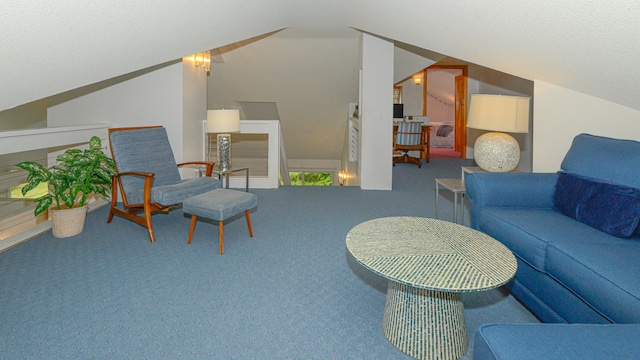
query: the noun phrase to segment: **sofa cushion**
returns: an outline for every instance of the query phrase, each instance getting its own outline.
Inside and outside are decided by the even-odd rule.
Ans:
[[[640,324],[629,325],[567,324],[530,324],[491,323],[480,326],[476,333],[473,354],[473,360],[496,360],[517,359],[521,360],[586,359],[635,359],[640,358]]]
[[[568,172],[613,183],[640,189],[640,178],[637,173],[640,168],[640,142],[632,140],[623,140],[585,134],[581,134],[575,137],[569,150],[562,161],[561,169]]]
[[[636,230],[640,221],[640,190],[625,186],[597,181],[593,179],[565,172],[559,172],[553,198],[554,207],[563,214],[614,236],[625,237],[631,236]]]
[[[550,243],[547,249],[546,269],[551,276],[571,290],[584,301],[600,312],[603,316],[616,323],[640,323],[640,272],[636,271],[640,257],[640,238],[623,239],[611,237],[622,241],[598,243],[584,243],[581,239],[573,237],[572,241]]]
[[[630,239],[624,239],[609,235],[594,228],[563,215],[551,208],[546,209],[532,208],[496,207],[492,208],[484,208],[478,224],[478,229],[497,239],[510,249],[513,253],[538,271],[546,271],[545,263],[547,247],[550,242],[572,242],[577,239],[585,243],[600,243],[623,244],[628,243]]]

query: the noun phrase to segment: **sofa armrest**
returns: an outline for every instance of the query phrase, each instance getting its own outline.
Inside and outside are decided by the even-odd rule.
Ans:
[[[547,208],[553,207],[553,195],[557,178],[557,173],[472,173],[465,177],[466,194],[470,202],[472,218],[472,227],[476,228],[474,220],[483,208],[492,207]]]

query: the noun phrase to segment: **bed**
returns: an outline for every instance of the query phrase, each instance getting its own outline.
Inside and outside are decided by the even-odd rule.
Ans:
[[[431,127],[432,126],[431,130],[430,139],[431,139],[430,146],[432,148],[454,148],[454,138],[455,132],[453,123],[444,123],[430,122]]]

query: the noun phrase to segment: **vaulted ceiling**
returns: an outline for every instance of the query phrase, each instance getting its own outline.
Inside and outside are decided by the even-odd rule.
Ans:
[[[159,1],[149,0],[118,2],[62,0],[35,3],[16,0],[5,0],[0,5],[0,110],[6,109],[177,59],[202,50],[216,48],[284,28],[296,29],[296,36],[342,37],[351,35],[355,29],[460,59],[530,80],[538,79],[640,110],[640,68],[636,63],[640,57],[640,3],[634,0],[590,1],[577,0],[497,1],[376,0],[317,0],[307,1],[285,0],[194,0],[187,2],[172,0]]]

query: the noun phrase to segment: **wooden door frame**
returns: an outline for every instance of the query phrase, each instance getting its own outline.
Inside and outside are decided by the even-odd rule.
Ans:
[[[457,69],[462,71],[463,82],[462,83],[463,89],[454,89],[454,96],[459,90],[462,94],[460,101],[460,104],[455,104],[455,111],[456,115],[455,122],[455,144],[454,150],[459,152],[461,154],[461,158],[466,158],[467,138],[466,130],[467,116],[468,88],[468,65],[431,65],[423,70],[423,115],[427,115],[427,83],[428,79],[427,74],[428,70],[435,69]]]

